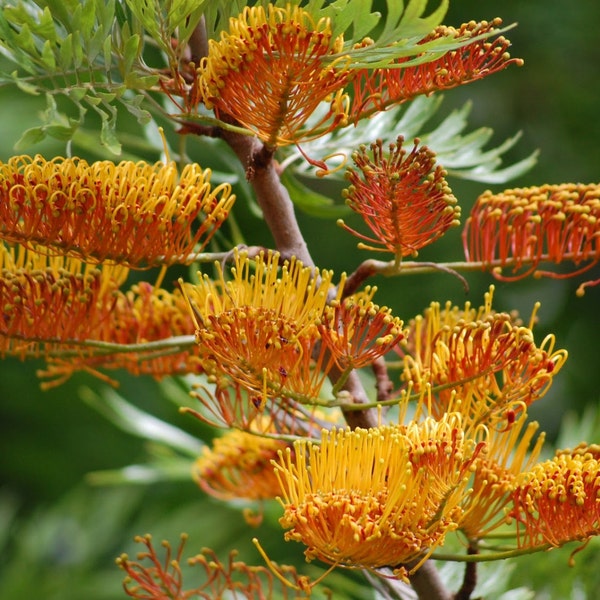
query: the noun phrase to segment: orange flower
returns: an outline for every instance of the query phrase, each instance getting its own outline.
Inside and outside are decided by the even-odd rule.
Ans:
[[[0,237],[10,242],[44,245],[59,253],[72,255],[93,262],[107,261],[140,268],[172,262],[185,262],[198,243],[205,245],[227,216],[234,200],[229,184],[222,184],[215,188],[210,187],[210,170],[201,171],[196,164],[187,165],[179,177],[174,162],[168,165],[125,162],[116,165],[108,161],[89,163],[79,158],[68,159],[58,158],[48,162],[38,155],[33,158],[25,156],[12,158],[7,164],[0,163]]]
[[[169,375],[177,375],[202,372],[197,345],[193,343],[194,325],[186,300],[178,290],[172,293],[141,281],[126,292],[114,292],[110,305],[105,307],[101,316],[96,318],[94,331],[86,336],[87,340],[126,346],[147,344],[172,339],[169,346],[154,348],[149,344],[146,349],[119,351],[116,347],[107,352],[90,345],[81,349],[80,355],[62,359],[59,355],[48,358],[48,367],[38,373],[48,380],[43,387],[50,387],[62,383],[77,370],[85,370],[104,378],[96,369],[124,369],[135,375],[146,374],[159,378]]]
[[[212,449],[205,446],[202,456],[197,459],[193,468],[193,478],[206,493],[216,498],[224,500],[238,499],[255,500],[263,500],[277,497],[281,492],[279,481],[275,474],[271,461],[277,459],[277,453],[290,445],[286,442],[244,431],[231,430],[214,440]]]
[[[311,355],[313,348],[319,337],[317,326],[327,302],[333,276],[332,272],[307,268],[293,258],[280,264],[279,254],[269,252],[267,256],[260,254],[254,262],[245,255],[236,255],[233,279],[226,281],[220,267],[216,282],[205,276],[198,286],[185,286],[185,292],[192,306],[197,323],[196,336],[204,368],[215,377],[224,377],[248,391],[262,406],[269,399],[288,397],[304,402],[316,401],[328,369],[332,367],[321,359],[315,368]]]
[[[270,564],[275,569],[276,579],[270,570],[261,566],[248,566],[244,562],[235,560],[236,552],[231,552],[228,560],[224,564],[211,549],[203,548],[201,553],[187,560],[187,564],[192,567],[199,567],[204,573],[203,582],[194,588],[184,589],[182,566],[183,551],[187,536],[183,536],[175,554],[166,540],[161,543],[165,551],[164,559],[159,556],[149,535],[135,537],[135,541],[145,546],[146,550],[139,553],[136,560],[130,560],[126,553],[117,559],[117,564],[127,575],[123,583],[124,590],[129,597],[141,600],[186,600],[196,598],[208,600],[219,600],[226,597],[233,597],[248,600],[264,600],[271,597],[275,593],[284,600],[291,598],[290,588],[294,589],[293,598],[299,600],[310,597],[311,584],[307,578],[298,574],[293,566]],[[286,583],[281,582],[286,577]]]
[[[448,228],[458,225],[460,209],[445,180],[445,172],[440,165],[435,166],[434,153],[424,146],[419,148],[417,139],[410,154],[402,147],[404,140],[400,135],[396,144],[390,144],[389,152],[385,152],[381,140],[371,145],[369,153],[364,145],[353,156],[353,160],[360,173],[350,167],[346,173],[351,185],[344,193],[348,206],[361,215],[374,234],[375,238],[364,236],[339,221],[344,228],[369,243],[380,247],[361,244],[364,249],[393,252],[398,259],[416,254],[419,249],[431,243],[443,235]]]
[[[345,371],[369,365],[395,347],[403,337],[402,321],[391,314],[391,309],[374,304],[371,300],[377,288],[368,288],[364,293],[348,297],[325,308],[322,319],[318,326],[322,344],[333,356],[339,369]]]
[[[523,65],[523,60],[511,58],[507,51],[511,43],[502,36],[490,41],[490,36],[502,23],[501,19],[497,18],[490,22],[468,22],[457,29],[440,25],[429,35],[422,40],[423,44],[445,39],[452,40],[474,40],[461,48],[447,52],[437,59],[405,67],[400,66],[409,59],[404,58],[398,59],[394,67],[381,68],[372,70],[360,70],[354,82],[354,92],[350,115],[356,120],[367,117],[392,105],[400,104],[420,94],[430,94],[434,92],[452,88],[484,77],[505,68],[510,64]]]
[[[561,368],[568,356],[565,350],[554,351],[554,336],[548,336],[539,347],[535,344],[532,329],[535,310],[529,327],[522,326],[515,316],[505,313],[497,313],[492,310],[493,286],[481,307],[475,310],[468,302],[462,310],[447,303],[443,310],[436,301],[420,316],[409,323],[407,340],[398,347],[404,362],[403,379],[418,391],[426,383],[434,386],[433,393],[427,397],[426,410],[433,416],[438,417],[448,411],[459,411],[474,429],[481,423],[497,426],[500,420],[509,425],[514,421],[515,413],[543,396],[551,384],[554,376]]]
[[[3,317],[0,321],[0,352],[22,356],[43,351],[39,344],[44,344],[46,348],[65,342],[81,341],[96,335],[99,325],[114,305],[114,294],[127,275],[127,269],[120,267],[94,267],[83,263],[75,258],[53,257],[20,246],[15,251],[3,245],[0,249],[0,304],[3,310]]]
[[[261,6],[245,7],[240,17],[230,20],[230,32],[223,32],[219,42],[210,40],[208,56],[201,63],[198,82],[200,94],[207,108],[214,109],[219,117],[231,117],[255,133],[259,138],[270,146],[287,145],[318,136],[346,123],[348,101],[342,90],[352,74],[346,67],[347,59],[342,56],[325,64],[325,60],[340,53],[343,48],[343,38],[333,36],[329,19],[321,19],[315,23],[310,13],[301,7],[288,5],[284,8],[277,8],[270,3],[267,10]],[[303,128],[307,120],[319,105],[323,101],[331,103],[325,117],[308,129]]]
[[[586,541],[592,536],[600,534],[600,466],[598,446],[588,448],[580,447],[573,451],[561,451],[552,459],[539,464],[519,477],[513,495],[514,508],[510,514],[516,521],[520,547],[531,548],[546,544],[556,547],[573,540]]]
[[[506,281],[520,279],[529,275],[562,278],[575,276],[592,268],[600,259],[599,229],[600,219],[600,184],[573,184],[547,185],[538,187],[509,189],[499,194],[492,194],[489,190],[478,198],[465,225],[463,233],[463,243],[467,261],[482,263],[483,268],[489,268],[498,279]],[[542,262],[563,263],[569,261],[581,267],[569,273],[557,273],[537,269]],[[591,281],[581,285],[577,293],[582,294],[586,286],[596,285],[599,281]],[[502,267],[512,267],[514,273],[510,276],[502,274]]]
[[[465,493],[472,461],[481,448],[463,438],[458,415],[447,415],[439,422],[431,419],[405,427],[385,426],[369,429],[323,431],[320,444],[304,440],[294,442],[294,456],[289,449],[281,457],[276,469],[281,481],[284,514],[280,521],[287,532],[284,538],[301,542],[307,546],[305,553],[308,560],[317,558],[332,565],[375,569],[386,566],[396,568],[396,575],[403,578],[407,574],[402,564],[418,559],[419,563],[414,570],[442,543],[447,532],[456,529],[461,513],[459,504]]]

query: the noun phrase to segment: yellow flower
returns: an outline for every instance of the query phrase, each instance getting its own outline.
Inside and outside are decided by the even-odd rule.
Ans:
[[[212,448],[205,447],[202,456],[197,459],[193,468],[193,478],[206,493],[219,499],[228,500],[234,499],[261,500],[274,498],[282,492],[271,461],[277,458],[277,453],[290,445],[283,441],[259,435],[248,431],[231,430],[214,440]]]
[[[343,48],[343,38],[333,36],[329,19],[321,19],[315,23],[310,13],[302,8],[288,4],[284,9],[269,5],[266,11],[262,6],[246,7],[240,16],[230,20],[229,32],[223,32],[219,41],[210,40],[208,56],[201,63],[198,80],[199,94],[208,109],[213,109],[220,118],[232,118],[254,132],[259,138],[270,146],[287,145],[318,136],[346,123],[348,99],[342,90],[351,77],[351,72],[346,67],[347,60],[343,57],[334,58]],[[324,100],[330,104],[327,114],[316,124],[307,129],[302,128],[311,115]]]
[[[583,445],[574,450],[560,452],[552,459],[538,464],[518,478],[513,495],[514,508],[510,514],[516,521],[519,545],[526,548],[549,544],[556,547],[573,540],[586,541],[592,536],[600,534],[600,453],[597,446],[587,447]]]
[[[234,200],[229,184],[222,184],[215,188],[210,185],[210,170],[201,171],[196,164],[187,165],[179,177],[175,164],[122,162],[116,165],[108,161],[89,163],[79,158],[58,158],[48,161],[38,155],[33,158],[26,156],[14,157],[7,163],[0,163],[0,237],[10,242],[46,245],[56,252],[82,258],[89,262],[111,262],[139,268],[173,262],[185,262],[197,244],[205,245],[227,216]]]
[[[600,184],[571,184],[547,185],[510,189],[497,194],[487,191],[478,198],[465,225],[463,243],[467,261],[481,262],[484,268],[490,268],[496,278],[505,281],[520,279],[530,275],[557,278],[573,277],[587,271],[597,264],[600,259],[599,229],[600,223]],[[575,270],[565,273],[552,272],[539,269],[540,264],[546,262],[561,264],[568,261],[577,266]],[[595,285],[600,281],[588,281],[579,286],[578,294],[582,294],[587,286]],[[513,275],[504,275],[501,270],[505,267],[512,267]]]
[[[441,421],[427,419],[420,424],[414,423],[406,427],[386,426],[370,429],[323,431],[320,444],[303,440],[294,443],[294,454],[288,449],[281,457],[275,468],[281,480],[283,515],[280,521],[286,532],[285,539],[298,541],[307,546],[305,553],[307,560],[318,558],[326,563],[354,568],[377,568],[388,566],[397,569],[399,577],[406,574],[400,565],[419,559],[416,569],[443,541],[447,532],[456,529],[462,512],[459,504],[465,493],[472,462],[482,447],[463,438],[459,415],[446,415]]]
[[[533,443],[534,437],[539,427],[537,422],[527,423],[528,414],[522,413],[513,425],[502,430],[494,429],[488,432],[486,452],[479,455],[474,464],[473,479],[471,483],[472,493],[465,497],[462,506],[464,513],[460,521],[460,528],[470,541],[483,537],[506,522],[505,507],[510,504],[517,477],[524,471],[531,469],[538,459],[546,436],[542,432]]]
[[[404,362],[403,378],[417,390],[426,383],[439,387],[428,399],[427,409],[433,416],[438,417],[448,411],[460,411],[474,429],[481,423],[490,424],[502,421],[511,424],[517,412],[543,396],[551,384],[554,376],[561,368],[567,357],[566,351],[554,351],[554,336],[548,336],[539,347],[535,344],[532,329],[536,307],[529,327],[522,326],[514,314],[497,313],[492,310],[493,286],[485,296],[485,304],[476,310],[468,301],[463,309],[446,304],[443,309],[435,302],[420,316],[410,323],[405,345],[401,345]]]
[[[304,402],[316,399],[331,364],[319,363],[315,366],[311,357],[313,348],[319,337],[317,325],[323,313],[331,287],[333,272],[307,268],[295,259],[281,262],[278,254],[269,252],[266,256],[261,253],[254,262],[243,254],[237,254],[232,279],[226,281],[219,265],[216,282],[204,276],[198,285],[185,285],[184,289],[193,309],[197,323],[196,337],[205,369],[216,376],[224,376],[247,391],[262,404],[269,398],[290,397]],[[337,293],[338,300],[341,293],[342,283]]]

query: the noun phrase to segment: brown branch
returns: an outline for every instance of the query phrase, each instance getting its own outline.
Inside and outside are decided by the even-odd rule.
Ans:
[[[467,562],[465,566],[465,571],[462,586],[454,596],[454,600],[470,600],[471,596],[475,589],[477,582],[477,562]],[[479,554],[479,549],[476,541],[470,541],[467,551],[468,555],[475,555]]]

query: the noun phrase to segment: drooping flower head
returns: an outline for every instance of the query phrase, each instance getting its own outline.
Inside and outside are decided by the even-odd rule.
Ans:
[[[436,301],[421,315],[410,322],[406,340],[398,348],[404,362],[403,379],[417,390],[426,383],[434,387],[433,392],[427,399],[425,412],[437,417],[448,411],[459,411],[474,429],[481,424],[502,428],[514,420],[515,412],[521,410],[544,395],[551,384],[553,378],[565,362],[567,355],[566,351],[554,349],[554,336],[548,336],[539,346],[535,343],[532,331],[535,309],[529,327],[523,326],[515,315],[492,311],[493,286],[485,296],[485,304],[475,310],[468,301],[463,309],[446,304],[443,309]]]
[[[275,592],[284,600],[292,597],[296,600],[309,599],[312,584],[306,576],[299,575],[294,566],[271,564],[277,575],[264,566],[252,566],[236,559],[236,551],[231,552],[227,561],[222,562],[211,548],[203,548],[201,552],[186,560],[189,566],[197,569],[203,576],[200,584],[193,584],[184,585],[183,552],[187,538],[184,534],[176,552],[166,540],[160,543],[165,552],[162,558],[149,535],[135,537],[135,541],[147,549],[137,554],[137,560],[132,560],[125,553],[117,559],[117,565],[127,574],[123,584],[124,591],[129,597],[140,600],[186,600],[194,598],[201,598],[205,600],[219,600],[228,597],[250,600],[265,600],[272,597]]]
[[[513,495],[514,507],[510,514],[516,521],[519,546],[530,548],[547,544],[557,547],[571,541],[586,541],[592,536],[600,534],[600,449],[596,446],[587,447],[583,445],[572,451],[560,451],[554,458],[536,465],[530,470],[525,472],[518,478]]]
[[[227,216],[234,200],[229,183],[213,188],[210,184],[211,170],[202,171],[196,164],[188,164],[179,176],[175,164],[150,164],[124,161],[118,164],[107,161],[88,163],[80,158],[58,158],[48,161],[38,155],[33,158],[21,156],[0,164],[0,237],[10,242],[21,244],[38,244],[47,246],[54,252],[78,257],[96,263],[107,261],[140,268],[177,261],[184,263],[197,244],[205,245]]]
[[[390,308],[377,306],[372,300],[376,287],[369,287],[362,292],[325,307],[322,319],[318,326],[321,342],[333,356],[339,369],[344,372],[348,369],[359,368],[372,364],[376,359],[384,355],[397,345],[403,337],[403,322],[398,318],[393,316]]]
[[[193,468],[193,476],[200,488],[210,495],[223,500],[239,499],[254,500],[263,500],[277,497],[281,492],[279,481],[275,474],[271,462],[277,458],[278,452],[289,446],[287,442],[245,431],[231,430],[213,441],[212,448],[205,447],[203,453],[196,461]]]
[[[231,279],[226,280],[219,265],[216,282],[205,275],[197,286],[185,286],[185,292],[193,308],[197,323],[196,336],[205,369],[217,377],[225,377],[246,390],[262,405],[268,398],[289,397],[305,401],[315,400],[328,370],[333,364],[320,363],[317,369],[313,367],[312,350],[319,338],[317,327],[328,299],[333,275],[331,271],[320,271],[305,267],[298,260],[280,261],[279,254],[269,252],[266,256],[261,253],[254,262],[244,254],[237,253]]]
[[[490,38],[503,22],[497,18],[489,22],[470,22],[462,25],[457,29],[445,26],[439,26],[421,41],[421,44],[430,44],[438,40],[473,40],[460,48],[444,53],[438,58],[404,67],[401,65],[410,58],[401,58],[391,67],[359,71],[354,81],[354,93],[350,114],[352,119],[357,120],[371,115],[375,112],[407,101],[418,95],[449,89],[479,79],[503,69],[511,64],[523,65],[523,60],[511,58],[507,50],[510,45],[509,41],[503,37]]]
[[[290,4],[281,8],[270,4],[266,10],[263,6],[245,7],[241,15],[230,20],[229,32],[222,32],[220,41],[210,40],[208,56],[201,63],[198,82],[200,95],[207,108],[214,109],[219,117],[231,117],[252,131],[263,141],[271,146],[287,145],[325,133],[346,121],[348,101],[342,90],[352,74],[346,67],[347,60],[343,56],[323,61],[340,53],[343,48],[343,36],[333,37],[330,20],[324,17],[316,22],[307,10]],[[330,102],[329,109],[321,121],[307,130],[302,128],[314,110],[324,101]]]
[[[97,335],[102,322],[114,307],[114,295],[127,276],[127,268],[108,266],[97,267],[88,265],[77,259],[60,256],[53,256],[20,246],[15,249],[2,244],[0,248],[0,303],[4,315],[0,322],[0,354],[9,353],[24,356],[30,353],[42,353],[50,347],[63,343],[83,340]]]
[[[340,221],[343,227],[369,244],[360,246],[367,249],[392,252],[398,258],[416,255],[418,250],[438,239],[451,227],[457,225],[460,214],[457,202],[445,180],[445,172],[441,166],[435,164],[435,155],[426,147],[420,147],[418,139],[409,153],[403,146],[403,139],[401,135],[395,144],[390,144],[389,150],[385,150],[381,141],[371,144],[370,149],[363,146],[351,156],[358,170],[349,167],[347,177],[351,185],[344,192],[346,202],[351,209],[361,215],[376,237],[369,237],[357,232]]]
[[[600,184],[573,184],[547,185],[510,189],[498,194],[487,191],[478,198],[465,225],[463,233],[463,243],[467,261],[481,262],[483,268],[491,269],[495,277],[506,281],[520,279],[529,275],[562,278],[575,276],[592,268],[600,259]],[[538,269],[543,262],[559,264],[574,263],[578,268],[565,274]],[[578,292],[582,294],[586,286],[595,285],[598,281],[583,283]],[[502,268],[512,267],[512,275],[503,274]]]
[[[397,576],[406,576],[401,564],[417,559],[423,560],[439,545],[443,543],[446,533],[455,529],[461,514],[459,503],[465,493],[472,463],[482,446],[464,439],[458,415],[446,415],[441,421],[430,419],[406,427],[385,426],[369,429],[323,431],[321,443],[302,440],[294,443],[294,455],[289,451],[281,455],[276,467],[283,491],[281,501],[285,512],[280,522],[287,531],[285,539],[298,541],[307,546],[305,553],[308,561],[317,558],[329,564],[357,568],[377,568],[388,566],[398,569]]]

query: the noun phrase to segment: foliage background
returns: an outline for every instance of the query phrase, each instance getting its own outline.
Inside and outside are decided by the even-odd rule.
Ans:
[[[190,551],[211,545],[224,559],[227,551],[237,546],[255,562],[260,562],[248,539],[257,533],[270,555],[280,562],[301,560],[301,547],[282,543],[277,523],[277,509],[268,509],[262,529],[249,534],[238,510],[207,500],[191,481],[113,488],[90,485],[88,472],[119,468],[146,459],[146,442],[121,431],[80,398],[80,386],[98,386],[98,382],[83,374],[51,392],[41,392],[34,373],[39,365],[7,359],[0,362],[0,597],[7,600],[37,597],[52,600],[121,598],[120,576],[113,559],[124,550],[133,555],[132,535],[151,532],[157,540],[165,537],[176,543],[180,531],[190,532]],[[508,186],[550,183],[599,181],[600,97],[596,88],[600,75],[600,47],[597,42],[600,3],[583,3],[506,0],[502,2],[463,0],[454,3],[445,22],[456,25],[471,19],[480,20],[501,16],[505,23],[519,22],[507,35],[513,43],[513,55],[525,58],[523,69],[513,67],[494,76],[446,93],[442,113],[472,100],[471,126],[493,126],[498,142],[520,130],[524,136],[509,158],[518,160],[538,148],[542,151],[536,168]],[[496,285],[495,307],[505,310],[516,308],[527,318],[535,300],[541,300],[539,340],[548,332],[556,332],[558,346],[567,348],[571,357],[548,395],[533,412],[554,441],[563,428],[563,442],[572,443],[581,427],[589,443],[600,442],[595,410],[600,396],[598,389],[599,290],[591,288],[583,299],[575,297],[576,281],[531,281]],[[537,598],[592,598],[599,586],[597,570],[600,548],[596,544],[578,557],[576,570],[567,570],[568,550],[531,558],[517,565],[512,577],[513,585],[533,585]],[[469,275],[471,289],[466,298],[460,282],[448,276],[413,276],[379,282],[378,303],[391,305],[406,320],[423,309],[432,300],[479,303],[491,280],[488,275]],[[363,258],[350,237],[336,230],[334,223],[299,214],[317,265],[339,271],[352,269]],[[7,160],[19,135],[36,121],[36,112],[44,109],[40,100],[11,89],[0,89],[0,160]],[[161,398],[158,383],[145,378],[133,379],[119,373],[120,394],[138,406],[204,439],[207,431]],[[460,232],[455,231],[420,255],[423,260],[461,259]],[[259,220],[244,208],[240,197],[236,209],[240,226],[252,243],[269,242]],[[484,185],[451,180],[465,216]],[[26,151],[32,154],[65,155],[64,143],[45,142]],[[213,153],[201,139],[192,142],[191,155],[204,166]],[[347,595],[360,598],[362,593],[356,582]],[[93,161],[98,154],[78,152]],[[574,423],[565,435],[564,420]],[[227,156],[214,166],[223,170]],[[591,276],[600,277],[598,268]]]

